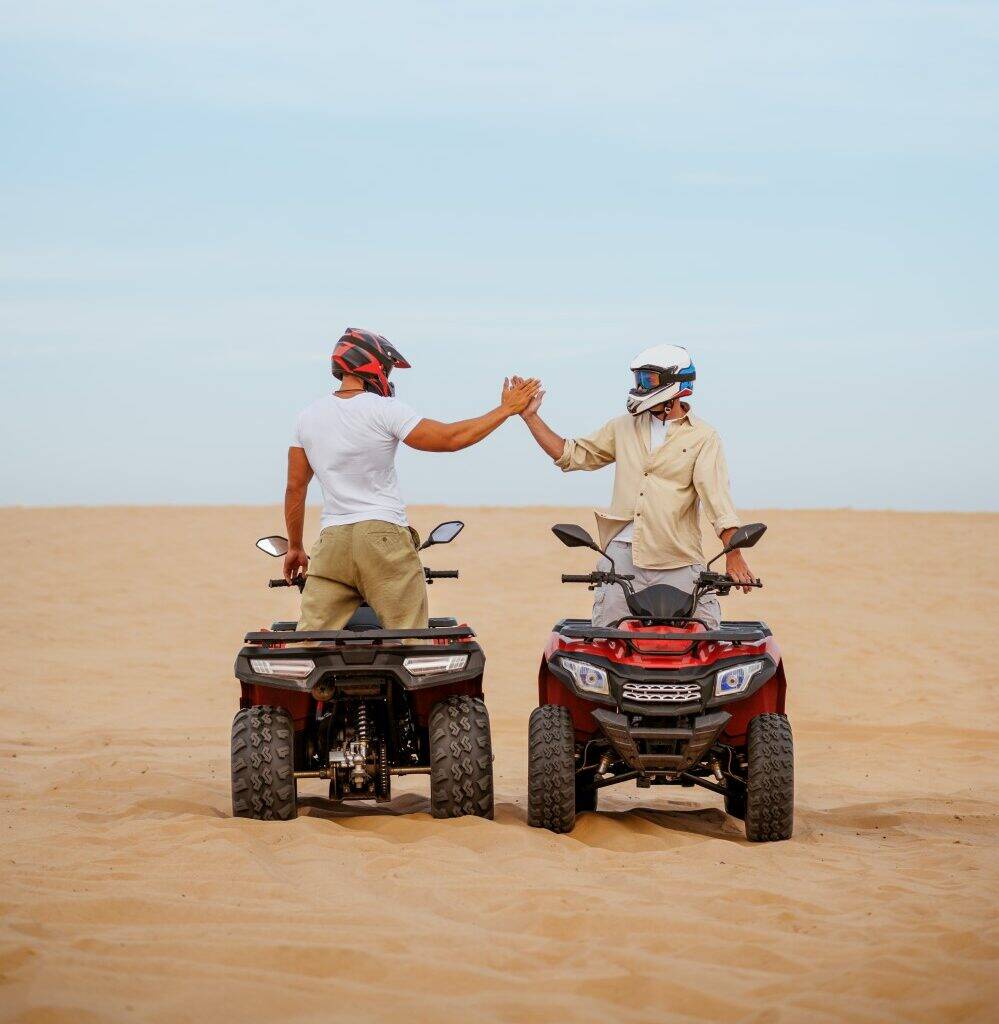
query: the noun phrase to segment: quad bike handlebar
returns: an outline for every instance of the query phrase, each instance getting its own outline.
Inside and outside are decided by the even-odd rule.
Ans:
[[[588,574],[562,574],[561,579],[562,583],[584,583],[594,585],[600,585],[635,580],[634,575],[609,572],[596,571]],[[763,584],[759,578],[747,583],[733,580],[728,574],[701,572],[695,583],[703,589],[719,587],[747,586],[761,588]]]
[[[759,578],[747,583],[735,580],[729,575],[705,570],[699,573],[694,582],[694,588],[687,611],[682,617],[688,618],[692,616],[702,595],[713,592],[721,596],[728,596],[733,588],[749,587],[760,588],[764,585]],[[618,584],[624,591],[629,607],[633,609],[632,602],[637,596],[633,583],[634,575],[599,570],[586,574],[562,574],[561,579],[563,583],[585,583],[593,590],[600,586]]]
[[[429,583],[436,579],[459,579],[459,570],[432,570],[424,567],[424,570],[427,582]]]
[[[289,582],[283,578],[270,579],[268,583],[268,588],[274,588],[297,587],[300,591],[304,590],[306,576],[299,576]],[[428,568],[424,568],[425,576],[428,583],[436,579],[459,579],[459,570],[432,570]]]
[[[763,584],[758,577],[754,581],[747,583],[733,580],[730,575],[704,571],[700,573],[696,583],[703,588],[707,588],[722,587],[726,588],[747,586],[752,587],[762,588]]]
[[[305,587],[305,576],[299,576],[289,582],[283,578],[271,579],[268,582],[268,588],[297,587],[301,592]]]
[[[630,581],[634,579],[634,575],[627,575],[596,571],[588,574],[562,574],[561,579],[562,583],[584,583],[592,585],[598,585],[615,582],[619,580],[626,580]]]
[[[585,547],[602,555],[610,564],[610,571],[599,570],[586,574],[561,574],[562,583],[586,583],[591,591],[601,586],[619,585],[624,593],[628,609],[633,616],[654,621],[694,620],[699,602],[704,596],[713,593],[725,597],[734,589],[762,588],[763,584],[759,578],[744,581],[733,578],[730,574],[710,571],[710,565],[723,555],[740,548],[753,547],[766,530],[765,524],[757,523],[737,528],[733,531],[721,553],[711,560],[694,578],[692,592],[670,584],[654,584],[637,591],[633,583],[636,576],[617,572],[614,560],[605,548],[599,547],[586,530],[572,524],[556,524],[551,530],[566,547]]]

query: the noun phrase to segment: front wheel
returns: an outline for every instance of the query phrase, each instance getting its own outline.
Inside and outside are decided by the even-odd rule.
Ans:
[[[434,704],[429,719],[431,811],[434,818],[448,818],[472,815],[492,819],[494,810],[493,775],[493,760],[488,712],[482,699],[465,696],[453,696]]]
[[[234,816],[265,820],[288,820],[297,817],[297,794],[294,773],[294,723],[286,709],[278,707],[255,706],[239,710],[233,721],[231,739],[232,805]]]
[[[793,829],[794,782],[793,741],[790,725],[785,715],[768,713],[757,716],[750,721],[747,739],[747,754],[748,766],[745,802],[745,830],[749,841],[762,842],[786,840],[791,837]]]
[[[573,723],[568,708],[555,705],[547,705],[534,709],[529,724],[528,806],[528,825],[544,828],[557,833],[568,833],[574,827],[576,811],[576,797]]]

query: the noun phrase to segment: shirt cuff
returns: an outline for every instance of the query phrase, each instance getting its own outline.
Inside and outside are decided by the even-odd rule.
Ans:
[[[733,513],[722,517],[715,521],[714,528],[717,536],[720,538],[722,533],[726,530],[736,528],[742,525],[741,521],[738,516]]]
[[[555,461],[555,465],[564,471],[568,471],[570,467],[571,452],[575,442],[570,439],[565,439],[562,454]]]

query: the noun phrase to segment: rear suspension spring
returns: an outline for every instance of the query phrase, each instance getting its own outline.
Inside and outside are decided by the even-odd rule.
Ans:
[[[356,739],[360,742],[366,742],[368,738],[368,711],[366,703],[360,702],[357,708],[355,722]]]

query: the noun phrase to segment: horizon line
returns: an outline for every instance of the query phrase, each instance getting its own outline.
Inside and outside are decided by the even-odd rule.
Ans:
[[[155,503],[126,503],[14,504],[0,503],[0,511],[69,511],[136,510],[255,509],[282,508],[282,502],[268,503],[231,502]],[[831,506],[745,506],[743,512],[796,512],[819,513],[826,512],[881,513],[917,515],[999,516],[999,509],[966,509],[944,508],[920,509],[879,506],[866,507],[853,505]],[[489,510],[537,510],[574,508],[590,513],[600,506],[589,504],[508,504],[486,503],[437,503],[418,502],[406,504],[408,509],[445,508]],[[307,511],[322,513],[322,504],[311,504],[306,506]]]

